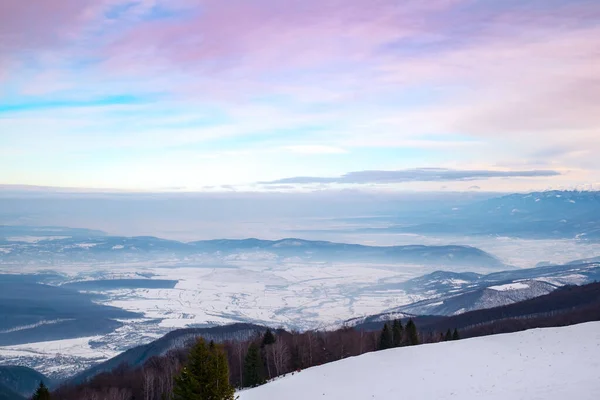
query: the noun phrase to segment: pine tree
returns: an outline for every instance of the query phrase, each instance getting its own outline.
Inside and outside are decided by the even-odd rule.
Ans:
[[[175,378],[174,393],[176,400],[233,400],[235,391],[233,387],[229,384],[229,373],[227,359],[223,347],[212,342],[207,346],[204,340],[200,338],[191,350],[188,363],[182,370],[179,376]]]
[[[229,367],[226,353],[221,345],[216,345],[211,340],[210,347],[212,356],[211,358],[214,370],[214,377],[212,381],[214,396],[209,398],[212,399],[234,400],[235,389],[229,384]]]
[[[406,329],[407,346],[408,345],[417,345],[419,344],[419,340],[416,326],[413,321],[414,320],[410,319],[407,324],[405,329]]]
[[[385,323],[380,335],[379,348],[379,350],[383,350],[388,349],[393,347],[393,340],[392,333],[387,323]]]
[[[184,367],[180,373],[175,379],[174,386],[174,398],[180,400],[190,399],[195,398],[200,398],[201,394],[200,384],[190,371],[188,367]]]
[[[444,340],[444,341],[448,341],[452,340],[452,334],[450,329],[448,329],[445,335]]]
[[[244,381],[243,383],[244,387],[255,387],[261,385],[265,383],[263,368],[263,364],[258,346],[253,343],[249,346],[247,354],[244,361],[244,376],[243,374]]]
[[[393,341],[393,347],[399,347],[401,346],[403,342],[404,330],[402,324],[400,320],[397,319],[393,321],[392,329]]]
[[[49,390],[43,382],[40,382],[38,388],[32,397],[32,400],[50,400],[51,398]]]
[[[275,336],[274,335],[270,329],[267,329],[263,337],[262,344],[263,347],[269,345],[274,344],[276,340]]]
[[[452,336],[452,340],[460,340],[460,336],[458,331],[455,327],[455,329]]]

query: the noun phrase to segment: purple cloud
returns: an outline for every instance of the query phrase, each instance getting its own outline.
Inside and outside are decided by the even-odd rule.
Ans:
[[[494,178],[541,177],[550,177],[562,175],[559,172],[550,170],[510,171],[482,170],[459,170],[439,168],[418,168],[414,169],[391,171],[360,171],[350,172],[338,177],[294,177],[281,179],[269,182],[260,182],[263,184],[316,184],[321,183],[352,184],[370,184],[374,183],[378,184],[391,183],[417,182],[457,181],[484,180]]]

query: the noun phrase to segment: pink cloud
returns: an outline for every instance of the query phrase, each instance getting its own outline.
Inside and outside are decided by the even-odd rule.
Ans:
[[[3,0],[0,4],[0,35],[4,51],[34,49],[56,44],[68,39],[71,34],[85,22],[86,13],[93,4],[93,0],[53,0],[35,1]]]
[[[105,80],[122,90],[165,91],[197,102],[220,102],[231,111],[247,96],[281,95],[299,102],[332,104],[339,109],[338,118],[352,120],[358,128],[340,132],[340,137],[351,137],[351,143],[363,143],[364,129],[372,129],[369,138],[373,143],[420,143],[418,135],[449,131],[475,136],[523,138],[524,134],[558,135],[577,130],[581,139],[597,131],[600,99],[599,80],[600,28],[592,23],[600,11],[600,6],[591,2],[537,3],[537,8],[523,4],[516,8],[501,2],[477,8],[468,0],[405,1],[389,0],[227,0],[155,0],[143,2],[137,10],[137,18],[131,23],[106,22],[95,43],[82,51],[104,58],[102,69],[91,69],[95,75],[87,80]],[[22,34],[22,42],[56,45],[58,39],[76,41],[77,33],[100,24],[108,2],[64,1],[50,0],[43,3],[49,19],[38,23],[31,32]],[[394,102],[386,103],[386,97],[401,93],[408,88],[435,91],[435,99],[415,110],[400,110]],[[12,25],[1,25],[8,12],[0,12],[0,29],[18,35],[24,26],[38,22],[26,2],[10,2],[14,7],[7,10],[9,2],[2,5],[14,18]],[[143,20],[143,15],[155,5],[178,11],[178,18]],[[57,88],[46,76],[32,80],[27,90],[30,95]],[[291,111],[299,120],[315,117],[297,108]],[[377,119],[396,114],[398,121],[378,125]],[[35,39],[46,35],[47,43]]]
[[[418,33],[422,30],[421,14],[439,11],[453,2],[448,0],[430,1],[426,5],[419,1],[407,1],[400,3],[391,0],[365,1],[342,1],[338,0],[304,1],[295,0],[283,2],[271,0],[245,1],[244,0],[197,2],[200,10],[188,19],[175,21],[152,21],[136,27],[114,43],[110,50],[111,66],[120,68],[131,63],[138,65],[144,60],[173,63],[176,67],[198,69],[210,72],[239,69],[241,64],[245,71],[252,68],[256,71],[291,68],[305,68],[330,63],[363,61],[378,46],[397,39]]]

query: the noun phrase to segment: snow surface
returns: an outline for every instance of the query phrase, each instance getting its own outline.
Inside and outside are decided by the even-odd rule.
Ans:
[[[587,279],[586,275],[578,274],[572,274],[568,275],[564,275],[556,277],[543,277],[535,278],[534,280],[548,283],[559,286],[566,285],[581,285],[585,283]]]
[[[512,283],[502,285],[492,286],[488,288],[497,291],[503,291],[516,290],[529,289],[529,285],[525,283],[519,282],[516,282]]]
[[[309,369],[256,388],[239,392],[239,400],[280,400],[342,399],[347,400],[410,398],[443,400],[448,399],[547,400],[571,398],[580,400],[597,399],[600,388],[600,321],[567,327],[538,329],[521,332],[376,352]]]
[[[26,344],[9,346],[3,346],[2,349],[5,354],[12,352],[16,354],[21,352],[26,353],[33,353],[37,355],[52,357],[57,354],[67,354],[71,356],[88,356],[93,357],[97,356],[98,351],[90,346],[90,342],[101,339],[103,336],[94,336],[90,337],[86,337],[53,341]],[[107,355],[112,357],[118,354],[118,352],[108,352]]]
[[[115,356],[122,352],[105,348],[100,349],[92,345],[94,341],[104,339],[101,336],[79,338],[0,347],[0,365],[20,365],[30,367],[52,378],[65,378]]]
[[[96,243],[78,243],[72,246],[67,246],[67,248],[69,247],[78,248],[82,248],[87,249],[95,247],[99,244]]]

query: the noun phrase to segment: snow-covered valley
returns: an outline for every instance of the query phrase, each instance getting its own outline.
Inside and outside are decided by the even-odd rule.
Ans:
[[[149,342],[174,329],[192,326],[209,326],[243,321],[299,329],[323,328],[353,317],[372,314],[420,299],[418,295],[410,295],[400,289],[375,293],[367,289],[385,277],[400,277],[404,280],[419,275],[420,267],[394,269],[389,266],[330,265],[297,265],[261,266],[246,262],[245,266],[199,267],[114,267],[105,269],[103,273],[96,267],[90,269],[82,268],[62,271],[73,275],[69,279],[91,279],[90,274],[95,278],[133,277],[151,273],[153,280],[174,279],[178,283],[172,288],[120,288],[90,293],[99,296],[95,302],[142,314],[142,318],[118,319],[124,325],[109,333],[78,339],[57,340],[50,342],[28,343],[0,347],[0,364],[14,364],[25,365],[54,377],[68,376],[115,355],[131,347]],[[69,353],[70,361],[65,363],[56,355]]]
[[[79,292],[90,306],[111,307],[109,315],[103,313],[103,322],[85,317],[86,310],[73,315],[51,308],[47,315],[30,314],[30,310],[14,310],[13,315],[0,326],[0,365],[14,364],[25,365],[56,378],[63,378],[103,361],[132,347],[147,343],[175,329],[247,322],[290,329],[327,329],[338,326],[349,320],[391,311],[413,314],[437,314],[450,315],[474,309],[506,304],[547,293],[564,284],[584,284],[600,277],[600,263],[553,268],[525,270],[500,263],[492,268],[488,265],[474,266],[472,257],[487,263],[498,263],[493,252],[484,253],[468,246],[446,248],[444,243],[432,243],[433,247],[410,245],[398,248],[401,260],[409,252],[411,262],[395,261],[376,247],[367,247],[368,252],[375,251],[380,262],[352,259],[363,255],[352,245],[298,240],[268,241],[209,241],[200,243],[207,254],[178,253],[180,247],[187,249],[187,244],[153,238],[135,238],[55,239],[43,241],[5,241],[0,261],[3,279],[0,283],[20,296],[16,285],[4,278],[27,280],[27,291],[55,288],[62,297],[64,290]],[[596,254],[592,244],[571,244],[563,249],[565,258]],[[249,248],[223,251],[214,247],[232,244]],[[4,301],[15,301],[6,292]],[[169,251],[154,252],[161,246]],[[519,266],[531,266],[531,261]]]
[[[538,329],[515,333],[388,350],[368,354],[308,369],[274,381],[260,387],[239,392],[239,400],[269,400],[273,399],[300,400],[314,399],[335,400],[358,400],[394,398],[434,399],[537,400],[548,400],[570,398],[581,400],[596,400],[600,387],[600,321],[566,327]]]

